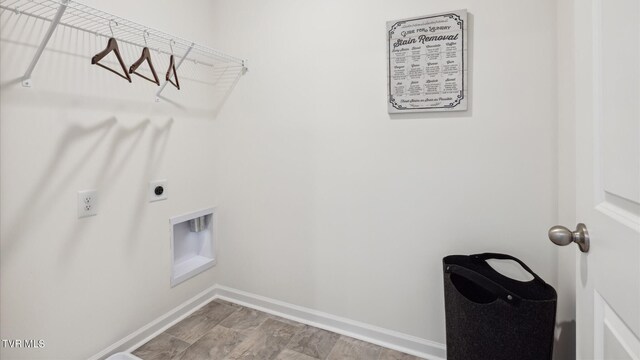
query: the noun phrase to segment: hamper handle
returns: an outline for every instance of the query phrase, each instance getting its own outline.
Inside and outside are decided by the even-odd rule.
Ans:
[[[544,282],[538,275],[523,262],[517,258],[513,256],[505,254],[495,253],[483,253],[479,254],[471,255],[472,258],[479,259],[486,262],[486,260],[490,259],[507,260],[511,260],[515,261],[530,274],[537,280]],[[495,271],[498,273],[500,272]],[[503,276],[505,275],[500,274]]]
[[[461,266],[455,265],[445,265],[445,272],[455,274],[463,277],[475,283],[496,296],[501,298],[507,302],[514,305],[519,303],[521,301],[521,297],[507,290],[503,287],[490,279],[476,272]]]

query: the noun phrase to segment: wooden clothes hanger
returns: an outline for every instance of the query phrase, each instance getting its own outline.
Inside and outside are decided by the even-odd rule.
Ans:
[[[159,86],[160,84],[159,80],[151,60],[151,55],[148,47],[145,46],[142,51],[141,57],[129,68],[129,74],[135,74],[149,81],[154,83]],[[146,76],[137,72],[136,73],[137,68],[146,60],[153,76],[153,80]],[[146,29],[143,33],[143,37],[146,45],[146,36],[147,32]]]
[[[118,47],[117,42],[113,35],[113,31],[111,27],[111,19],[109,22],[109,27],[111,31],[112,37],[108,39],[107,47],[102,51],[92,57],[91,63],[99,66],[106,69],[127,80],[131,83],[132,80],[127,72],[126,67],[123,60]],[[99,63],[104,57],[113,51],[123,71],[124,75],[113,69],[104,65]]]
[[[174,58],[174,57],[173,53],[170,57],[170,62],[169,67],[166,74],[166,81],[170,82],[173,85],[179,90],[180,86],[176,70]],[[171,72],[173,72],[173,77],[175,78],[175,82],[171,80]]]
[[[171,44],[175,42],[174,40],[170,40],[169,43],[171,51],[170,62],[169,67],[166,74],[165,79],[179,90],[180,90],[180,86],[176,70],[174,57],[173,53],[173,49]],[[175,82],[171,80],[171,73],[173,70],[173,77],[175,78]]]
[[[159,80],[153,65],[151,59],[149,48],[145,47],[143,49],[141,57],[130,67],[129,72],[131,74],[135,74],[149,81],[154,83],[159,86],[160,84]],[[153,79],[146,76],[137,72],[136,73],[137,68],[146,60],[153,76]]]

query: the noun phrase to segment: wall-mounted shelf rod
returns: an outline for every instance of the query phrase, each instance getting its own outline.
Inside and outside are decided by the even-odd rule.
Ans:
[[[59,21],[56,26],[61,26],[80,31],[86,32],[99,37],[109,38],[109,36],[104,34],[94,32],[87,29],[72,25]],[[43,16],[28,12],[20,11],[19,13],[33,18],[50,22],[54,23],[51,19]],[[141,43],[127,40],[119,38],[117,38],[118,42],[127,44],[139,47],[143,47],[145,46]],[[151,49],[158,53],[166,55],[171,55],[171,53],[165,50],[159,49]],[[215,64],[204,61],[200,61],[198,64],[206,66],[213,67]],[[0,5],[0,9],[3,10],[16,11],[4,5]],[[197,61],[197,60],[191,58],[187,58],[186,60]],[[54,28],[55,31],[55,25]]]
[[[31,75],[37,64],[44,50],[60,21],[67,7],[68,0],[61,0],[56,13],[51,21],[46,33],[35,53],[33,58],[30,64],[22,78],[22,85],[26,87],[31,87]]]
[[[231,56],[219,51],[143,25],[81,3],[74,0],[0,0],[0,9],[11,11],[19,16],[28,16],[51,22],[32,60],[23,77],[23,85],[31,86],[31,76],[57,27],[63,26],[82,31],[106,38],[114,37],[119,43],[124,43],[138,47],[148,47],[159,54],[171,55],[175,52],[184,54],[181,61],[188,60],[198,65],[210,67],[215,69],[220,66],[240,69],[246,71],[244,60]],[[93,55],[88,53],[87,57]],[[114,24],[111,29],[110,24]]]

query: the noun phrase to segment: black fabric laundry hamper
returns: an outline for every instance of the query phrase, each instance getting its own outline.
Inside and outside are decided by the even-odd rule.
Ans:
[[[505,254],[486,253],[473,255],[453,255],[443,258],[446,325],[447,360],[552,360],[557,294],[553,287],[546,283],[525,264],[517,258]],[[488,259],[507,259],[516,261],[535,278],[531,281],[523,282],[504,276],[492,268],[486,261]]]

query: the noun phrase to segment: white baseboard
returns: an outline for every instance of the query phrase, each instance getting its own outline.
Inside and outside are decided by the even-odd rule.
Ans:
[[[409,335],[307,308],[254,294],[223,286],[215,285],[192,298],[167,313],[93,356],[88,360],[98,360],[103,359],[114,353],[125,351],[132,351],[197,310],[212,300],[218,298],[271,314],[354,338],[430,360],[444,360],[446,356],[445,345]]]
[[[345,318],[291,304],[265,297],[222,286],[217,286],[215,297],[278,316],[354,338],[423,358],[433,360],[444,360],[446,356],[445,345],[398,332],[355,321]]]
[[[88,359],[91,360],[99,360],[104,359],[115,353],[122,352],[131,352],[140,346],[197,310],[215,298],[217,286],[215,285],[200,293],[156,319]]]

